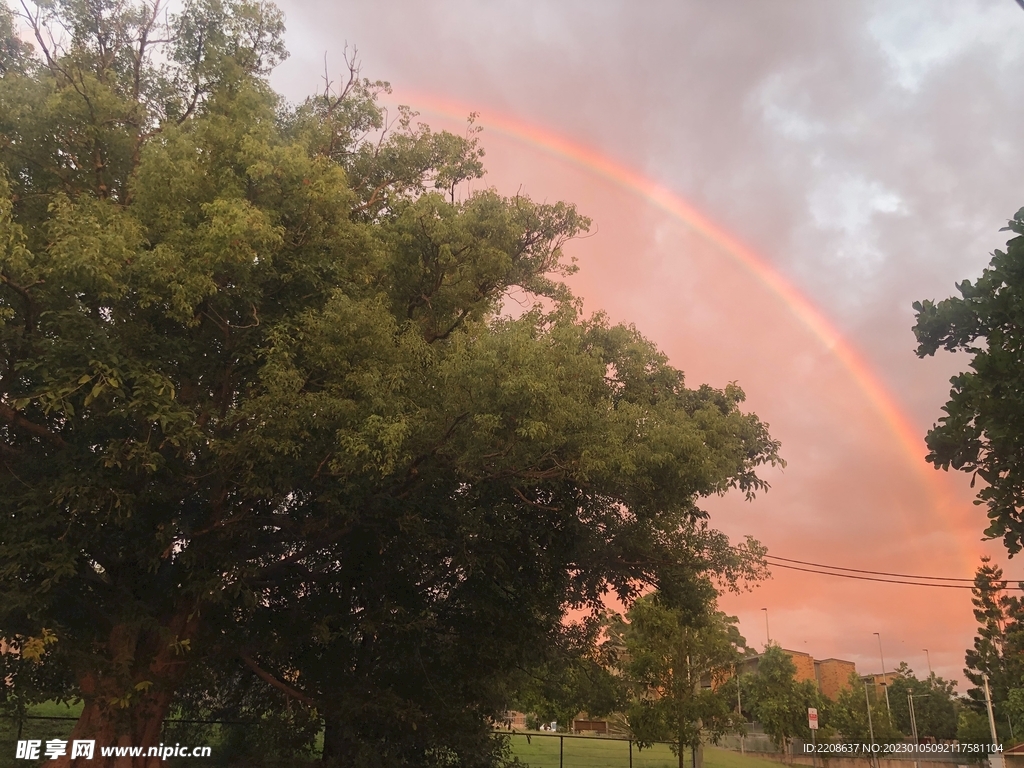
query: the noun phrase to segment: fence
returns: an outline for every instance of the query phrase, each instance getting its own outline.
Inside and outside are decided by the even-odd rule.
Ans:
[[[510,740],[511,753],[531,768],[678,768],[680,761],[668,743],[657,743],[641,750],[636,741],[620,737],[546,733],[498,732]],[[13,754],[16,739],[66,739],[77,718],[52,716],[30,715],[21,720],[0,715],[0,766],[6,765],[5,758]],[[820,768],[911,768],[916,761],[918,768],[951,768],[971,762],[963,756],[915,756],[902,755],[880,755],[874,766],[867,760],[834,757],[816,762]],[[226,749],[234,740],[247,741],[257,723],[194,720],[167,720],[164,737],[178,736],[177,729],[190,726],[216,725],[222,729],[218,739]],[[751,733],[744,738],[744,751],[749,755],[784,761],[790,765],[811,768],[811,756],[803,754],[801,742],[794,743],[791,755],[779,755],[765,735]],[[739,738],[726,737],[719,746],[735,752],[739,751]],[[684,764],[690,766],[692,757],[689,750],[684,750]]]
[[[596,736],[581,736],[565,734],[529,733],[509,733],[512,754],[531,768],[679,768],[679,758],[667,744],[659,743],[641,750],[634,740],[620,738]],[[690,754],[687,749],[684,753],[685,764],[690,765]]]

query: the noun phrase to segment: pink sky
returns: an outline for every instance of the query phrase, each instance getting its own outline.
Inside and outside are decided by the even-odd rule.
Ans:
[[[964,476],[946,476],[923,465],[923,434],[939,415],[950,377],[965,361],[951,356],[920,361],[914,355],[912,300],[948,296],[958,280],[977,275],[1002,240],[997,230],[1024,202],[1018,182],[1024,171],[1018,79],[1024,51],[1024,13],[1010,0],[936,4],[923,0],[894,5],[885,2],[701,3],[531,2],[371,3],[284,2],[292,57],[275,75],[274,85],[296,101],[317,87],[325,59],[338,72],[345,42],[358,45],[366,77],[392,81],[399,95],[435,127],[460,128],[436,103],[446,100],[481,113],[489,184],[510,195],[520,189],[536,199],[573,201],[596,222],[591,236],[569,244],[582,269],[571,283],[588,308],[631,323],[661,346],[692,385],[740,383],[753,409],[782,441],[788,468],[770,473],[773,489],[750,505],[735,496],[707,501],[714,524],[733,536],[754,535],[778,556],[873,570],[970,577],[983,551],[1006,562],[999,543],[979,541],[985,522]],[[937,673],[958,680],[974,629],[969,592],[876,584],[776,570],[773,579],[742,595],[722,599],[753,645],[765,643],[764,612],[768,608],[772,639],[791,649],[853,660],[862,672],[879,671],[878,631],[890,671],[901,659],[926,675],[925,648]],[[842,358],[779,295],[724,249],[629,186],[499,128],[505,118],[556,136],[653,180],[692,205],[758,254],[773,272],[795,288],[865,361],[911,428],[909,448]],[[1024,574],[1014,561],[1007,573]]]

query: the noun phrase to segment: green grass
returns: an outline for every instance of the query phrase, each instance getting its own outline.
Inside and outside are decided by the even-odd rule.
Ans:
[[[595,737],[568,737],[564,738],[563,768],[629,768],[629,742]],[[559,737],[551,734],[513,734],[511,741],[512,753],[532,768],[559,768]],[[778,763],[761,758],[745,756],[722,748],[708,747],[705,751],[705,768],[781,768]],[[632,767],[637,768],[678,768],[678,759],[666,744],[658,744],[640,751],[634,743],[632,750]],[[67,738],[74,723],[70,720],[29,720],[24,723],[22,738],[46,740],[56,738]],[[17,726],[9,719],[0,717],[0,768],[19,764],[19,768],[31,768],[34,762],[14,760]],[[30,715],[53,717],[77,717],[81,710],[81,705],[74,707],[49,702],[31,707]],[[686,754],[686,765],[690,766],[690,757]],[[217,736],[223,738],[226,734],[218,732]]]
[[[0,716],[0,768],[5,768],[19,764],[24,768],[45,764],[45,760],[36,761],[15,760],[16,742],[18,738],[18,724],[10,718]],[[21,739],[37,739],[43,742],[50,739],[66,739],[70,733],[74,724],[74,720],[25,720],[22,726]],[[52,701],[29,707],[28,714],[43,717],[64,717],[77,718],[82,708],[81,702],[72,708]]]
[[[705,768],[780,768],[780,762],[762,758],[742,755],[734,751],[715,747],[706,747],[705,752]]]
[[[627,768],[630,764],[629,742],[602,738],[583,738],[566,736],[562,744],[562,768]],[[511,741],[512,753],[532,768],[558,768],[560,741],[557,736],[532,733],[514,735]],[[705,768],[779,768],[779,764],[765,759],[743,756],[725,749],[709,747],[705,749]],[[632,750],[632,767],[637,768],[678,768],[678,758],[666,744],[658,744],[640,751],[634,743]],[[687,766],[691,765],[688,752],[685,756]]]

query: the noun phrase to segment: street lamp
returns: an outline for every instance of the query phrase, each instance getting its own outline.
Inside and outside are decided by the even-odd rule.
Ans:
[[[770,643],[770,634],[768,618],[768,608],[763,608],[760,610],[764,611],[765,616],[766,628],[766,636],[767,640],[766,645]]]
[[[882,682],[885,694],[888,716],[891,724],[892,719],[891,714],[891,708],[889,699],[887,679],[885,669],[884,656],[882,652],[882,645],[880,637],[880,633],[876,632],[874,634],[878,639],[879,648],[882,667],[882,674],[883,680]]]
[[[864,685],[867,717],[872,747],[872,755],[871,753],[872,764],[877,767],[878,763],[876,754],[874,750],[875,740],[871,712],[871,706],[868,694],[868,684],[865,678]]]
[[[920,743],[916,720],[916,714],[914,704],[914,698],[926,698],[931,694],[920,694],[916,695],[907,693],[908,703],[908,708],[910,717],[912,736],[915,745]],[[915,768],[919,768],[919,763],[917,759],[917,753],[915,750],[915,757],[914,764]]]
[[[911,735],[915,742],[919,742],[919,735],[916,722],[916,709],[913,701],[918,698],[926,698],[930,696],[930,694],[912,694],[908,693],[908,706],[911,723]]]

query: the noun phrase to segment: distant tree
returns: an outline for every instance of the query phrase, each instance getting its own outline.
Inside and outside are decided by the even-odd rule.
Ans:
[[[1008,728],[1007,718],[1011,716],[1006,708],[1011,690],[1024,687],[1024,608],[1020,598],[1007,592],[1003,571],[986,556],[977,570],[973,590],[974,616],[979,625],[972,647],[966,651],[964,675],[975,686],[967,690],[966,704],[979,713],[985,714],[983,679],[987,674],[997,726],[1000,732]]]
[[[913,303],[917,316],[914,332],[919,343],[918,357],[933,355],[939,349],[965,352],[970,356],[969,369],[953,377],[945,414],[925,437],[929,450],[927,458],[936,468],[962,470],[981,482],[977,501],[987,505],[989,522],[985,535],[1001,539],[1011,556],[1021,550],[1024,537],[1024,389],[1019,385],[1024,378],[1024,264],[1024,207],[1003,228],[1013,233],[1004,250],[996,250],[987,268],[976,281],[965,280],[955,286],[961,295],[937,302],[928,300]]]
[[[811,736],[808,721],[808,707],[822,707],[822,698],[814,681],[796,681],[796,668],[790,656],[777,644],[769,644],[759,659],[756,672],[745,675],[742,682],[745,695],[744,706],[749,708],[755,719],[762,724],[765,732],[780,749],[787,749],[791,740],[797,736],[810,740]]]
[[[986,715],[970,706],[965,706],[958,711],[957,730],[956,739],[963,745],[988,745],[992,743],[990,724]]]
[[[955,739],[957,726],[955,682],[945,680],[932,674],[924,680],[918,680],[913,671],[905,662],[901,662],[889,683],[889,699],[895,727],[904,734],[911,735],[912,731],[908,695],[914,695],[914,713],[919,737],[932,737],[938,739]]]
[[[830,724],[846,742],[868,744],[874,737],[874,743],[882,745],[901,740],[903,734],[892,724],[884,698],[875,696],[874,686],[869,686],[867,692],[861,678],[854,673],[850,677],[848,686],[842,689],[834,702],[826,702],[826,709],[829,715]],[[870,705],[870,721],[867,713]]]
[[[600,615],[599,620],[579,622],[567,633],[543,650],[536,664],[521,672],[513,707],[534,717],[539,722],[546,723],[557,722],[559,730],[570,730],[575,717],[583,711],[590,717],[605,717],[622,708],[624,691],[620,681],[615,675],[612,662],[605,649],[598,646],[595,635],[603,631],[607,621]]]
[[[658,741],[672,742],[681,768],[685,765],[684,749],[693,750],[698,768],[702,765],[702,744],[706,741],[716,742],[723,734],[741,727],[742,718],[736,707],[735,668],[746,650],[746,643],[736,627],[736,619],[715,610],[712,602],[701,615],[688,614],[667,604],[657,592],[638,599],[624,616],[613,621],[607,631],[621,651],[619,666],[629,697],[626,712],[630,729],[642,746]]]
[[[17,74],[25,74],[35,63],[32,53],[32,47],[20,39],[16,33],[13,14],[4,4],[0,2],[0,78],[8,73]]]

